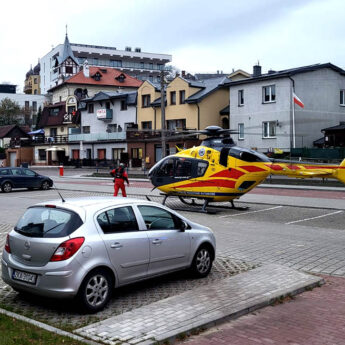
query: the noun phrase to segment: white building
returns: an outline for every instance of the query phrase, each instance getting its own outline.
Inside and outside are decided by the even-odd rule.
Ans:
[[[141,48],[135,48],[133,51],[130,47],[126,47],[125,50],[118,50],[114,47],[69,43],[67,35],[64,44],[59,44],[48,53],[40,59],[41,67],[40,73],[41,85],[41,93],[44,94],[51,88],[56,85],[60,74],[56,62],[58,60],[62,61],[65,56],[73,56],[80,67],[86,59],[90,66],[109,67],[114,67],[124,72],[141,80],[149,80],[157,82],[160,76],[160,72],[164,67],[166,63],[171,62],[173,56],[166,54],[160,54],[141,52]],[[73,71],[70,72],[73,76]]]
[[[123,156],[123,154],[127,152],[126,129],[133,126],[137,120],[136,116],[137,92],[129,92],[125,93],[115,92],[100,92],[91,99],[85,100],[85,107],[81,112],[81,121],[80,128],[76,129],[70,129],[68,140],[69,144],[69,157],[76,160],[83,159],[105,161],[113,161],[115,165]]]

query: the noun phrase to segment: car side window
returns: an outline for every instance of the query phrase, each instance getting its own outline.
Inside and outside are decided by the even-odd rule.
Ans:
[[[1,169],[0,171],[0,175],[4,176],[5,175],[9,175],[10,174],[9,169]]]
[[[22,172],[21,169],[11,169],[12,175],[17,176],[22,176]]]
[[[35,172],[32,172],[34,171],[28,169],[24,169],[23,171],[24,175],[33,177],[36,176]]]
[[[141,205],[143,206],[137,206],[144,220],[148,230],[155,230],[176,229],[176,220],[174,216],[169,212],[165,210],[158,207],[151,206],[147,206]]]
[[[132,207],[128,206],[126,207],[120,207],[109,210],[102,213],[97,217],[98,224],[99,224],[105,234],[110,233],[133,231],[138,230],[138,226],[136,218],[132,209]]]

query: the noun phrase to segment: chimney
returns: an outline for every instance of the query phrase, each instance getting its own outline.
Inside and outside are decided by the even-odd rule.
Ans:
[[[261,75],[261,67],[258,63],[257,65],[254,65],[253,68],[253,77],[257,77]]]
[[[89,78],[90,77],[90,73],[88,61],[86,59],[83,64],[83,73],[86,78]]]
[[[184,78],[186,74],[185,70],[182,70],[182,77]]]

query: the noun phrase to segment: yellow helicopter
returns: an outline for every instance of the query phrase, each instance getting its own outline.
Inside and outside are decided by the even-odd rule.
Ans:
[[[149,172],[149,177],[153,186],[164,193],[163,205],[169,196],[178,196],[182,202],[187,203],[185,198],[192,198],[192,205],[195,199],[204,199],[202,210],[205,213],[209,202],[230,202],[233,208],[235,208],[233,200],[239,198],[261,183],[270,175],[283,175],[298,178],[333,178],[345,183],[345,159],[338,165],[312,164],[297,162],[272,160],[265,155],[256,151],[236,146],[232,138],[226,135],[232,131],[216,126],[209,126],[204,130],[193,133],[204,134],[208,137],[199,146],[180,151],[176,154],[165,157],[154,165]]]

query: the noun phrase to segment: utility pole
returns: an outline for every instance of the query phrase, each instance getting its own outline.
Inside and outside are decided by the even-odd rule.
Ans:
[[[164,70],[161,70],[160,80],[161,84],[161,132],[162,152],[162,157],[163,159],[166,155],[166,142],[165,123],[165,87],[164,76],[165,78]]]

